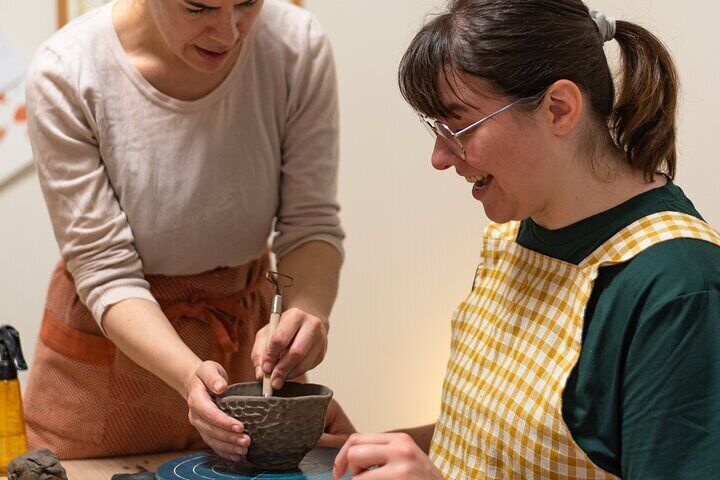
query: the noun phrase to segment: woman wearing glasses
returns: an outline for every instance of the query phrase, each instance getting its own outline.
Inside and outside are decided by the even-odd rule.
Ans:
[[[592,12],[579,0],[455,0],[448,11],[429,22],[413,40],[402,61],[399,74],[401,91],[436,137],[431,163],[439,170],[451,169],[472,184],[469,189],[493,222],[485,233],[474,286],[453,317],[451,355],[443,388],[441,413],[436,423],[399,433],[352,435],[336,458],[336,475],[349,471],[359,479],[651,479],[716,478],[720,465],[720,235],[705,224],[691,202],[672,181],[676,170],[675,116],[678,84],[672,59],[658,39],[639,26]],[[623,70],[617,97],[602,43],[616,39],[623,56]],[[354,430],[341,410],[333,409],[328,431],[338,435]]]
[[[250,441],[239,422],[220,412],[210,395],[224,391],[228,382],[250,381],[270,372],[274,388],[314,367],[323,359],[327,345],[328,318],[336,293],[343,237],[335,195],[337,163],[337,103],[333,59],[327,38],[309,12],[276,0],[119,0],[77,19],[45,43],[36,55],[28,79],[29,128],[41,183],[63,259],[53,275],[35,361],[26,390],[26,415],[30,445],[50,448],[63,459],[211,447],[229,460],[245,455]],[[266,351],[271,285],[264,277],[268,267],[267,239],[274,227],[277,234],[271,247],[279,257],[279,270],[296,278],[294,286],[284,292],[287,308]]]

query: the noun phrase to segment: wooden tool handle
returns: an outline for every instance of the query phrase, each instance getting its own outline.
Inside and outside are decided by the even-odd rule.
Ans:
[[[269,330],[267,339],[266,350],[274,333],[279,323],[280,317],[280,313],[272,313],[270,318],[269,325]],[[271,374],[264,373],[263,384],[263,397],[269,397],[273,395],[273,390],[271,384]]]

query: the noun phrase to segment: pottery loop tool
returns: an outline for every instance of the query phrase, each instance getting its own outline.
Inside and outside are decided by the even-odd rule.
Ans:
[[[275,288],[275,293],[272,300],[268,334],[267,338],[266,349],[268,348],[270,341],[274,334],[279,322],[282,310],[282,292],[284,288],[289,288],[293,285],[294,281],[293,277],[272,271],[268,271],[265,276]],[[271,374],[264,373],[263,384],[263,397],[269,397],[273,395],[273,390],[271,384]]]

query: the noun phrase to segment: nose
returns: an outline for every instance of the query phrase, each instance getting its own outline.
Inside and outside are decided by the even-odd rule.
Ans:
[[[462,161],[458,156],[451,151],[442,139],[438,137],[435,142],[431,158],[431,163],[434,168],[438,170],[445,170],[456,165]]]
[[[239,24],[241,19],[239,14],[232,9],[222,12],[218,16],[217,21],[211,26],[210,35],[212,39],[224,46],[228,47],[234,45],[238,41],[240,34]]]

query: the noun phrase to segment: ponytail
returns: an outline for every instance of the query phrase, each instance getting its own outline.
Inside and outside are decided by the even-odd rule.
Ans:
[[[658,38],[644,28],[629,22],[618,21],[615,39],[620,45],[622,64],[622,75],[615,105],[610,120],[610,126],[616,144],[624,151],[627,162],[635,169],[643,172],[645,177],[649,182],[658,171],[665,174],[670,178],[674,178],[676,171],[676,115],[679,84],[678,76],[671,55]]]

